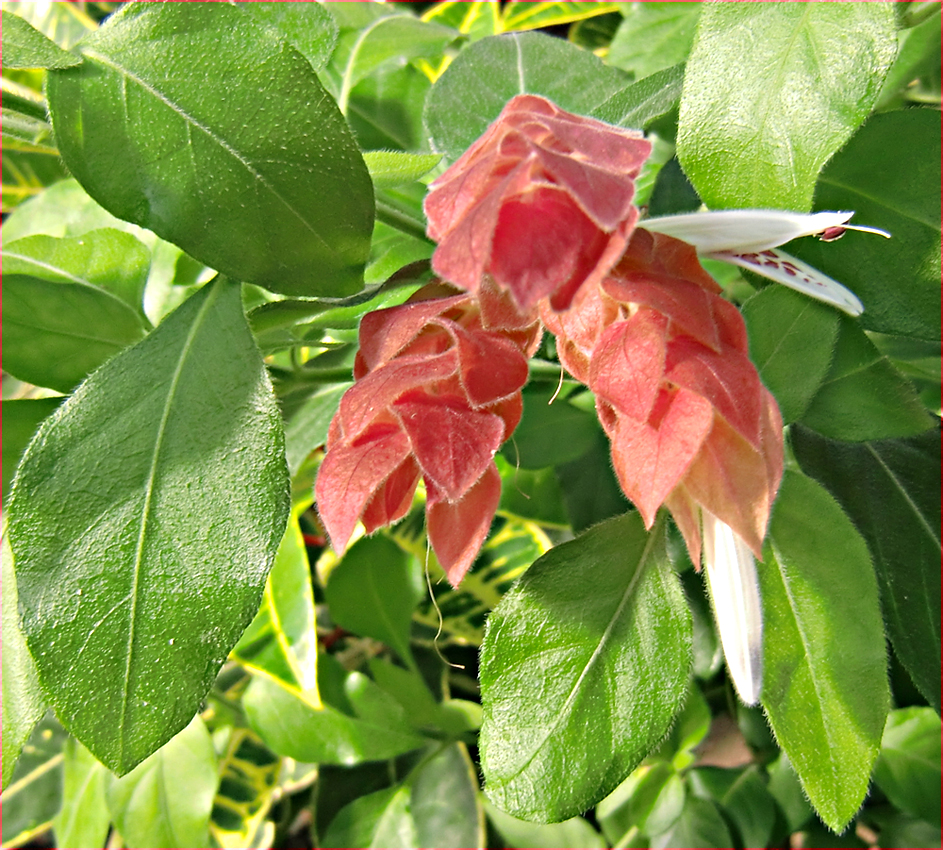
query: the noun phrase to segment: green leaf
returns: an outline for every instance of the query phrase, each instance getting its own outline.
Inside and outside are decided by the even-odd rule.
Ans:
[[[417,152],[428,151],[422,120],[422,109],[431,86],[429,78],[411,65],[382,69],[364,79],[351,90],[346,117],[362,150],[392,149]]]
[[[325,443],[330,422],[338,408],[343,393],[353,384],[343,383],[321,387],[305,401],[286,423],[286,455],[290,473],[293,477],[300,468],[306,457],[314,450]]]
[[[605,65],[594,55],[562,40],[538,33],[512,33],[483,39],[465,48],[436,82],[426,100],[424,118],[434,149],[454,161],[477,139],[498,116],[508,101],[516,95],[526,93],[541,95],[551,100],[561,108],[579,114],[588,115],[626,85],[627,74]]]
[[[97,27],[96,23],[79,5],[37,2],[19,2],[19,0],[4,0],[3,7],[28,21],[33,27],[62,48],[68,50],[91,30]]]
[[[587,452],[595,441],[598,424],[594,415],[569,403],[565,398],[555,398],[557,388],[544,384],[528,386],[523,389],[524,413],[512,439],[502,449],[502,454],[508,462],[524,469],[536,469],[563,464],[578,458]]]
[[[874,781],[897,808],[917,818],[939,825],[941,821],[941,802],[939,790],[941,783],[941,718],[932,708],[913,707],[892,711],[888,717],[881,745],[881,751],[874,769]]]
[[[429,23],[408,15],[397,14],[377,19],[362,29],[343,31],[331,60],[329,70],[335,78],[338,89],[337,103],[342,113],[346,113],[351,91],[355,85],[369,75],[389,65],[400,65],[405,61],[441,56],[446,46],[460,35],[456,30],[437,23]]]
[[[652,837],[649,846],[655,850],[663,848],[698,847],[714,847],[721,848],[734,846],[724,819],[713,802],[689,795],[680,816],[668,831]]]
[[[250,2],[240,3],[240,8],[261,22],[274,28],[306,58],[314,70],[320,70],[328,61],[335,48],[338,35],[338,28],[334,18],[322,3]]]
[[[501,28],[507,31],[518,31],[543,28],[582,20],[618,10],[618,4],[613,2],[510,2],[503,6]]]
[[[76,739],[70,738],[65,743],[64,758],[63,804],[53,824],[57,847],[93,848],[105,846],[111,819],[106,800],[106,791],[110,775],[105,767],[99,762]]]
[[[766,847],[770,845],[778,814],[776,802],[768,790],[755,764],[743,769],[731,769],[716,767],[701,767],[691,771],[687,776],[694,795],[715,801],[738,830],[743,847]]]
[[[388,537],[379,535],[362,539],[352,546],[330,573],[325,590],[326,599],[333,619],[339,626],[362,636],[374,638],[386,644],[411,666],[415,665],[409,643],[412,612],[424,591],[418,566],[414,559]]]
[[[209,819],[219,780],[216,756],[210,734],[198,715],[176,736],[124,777],[111,779],[107,792],[107,803],[117,830],[128,848],[179,847],[198,848],[209,847]]]
[[[145,331],[141,315],[119,298],[97,287],[82,283],[57,283],[26,275],[14,274],[4,278],[4,369],[22,380],[65,393],[69,392],[91,372],[125,348],[141,339]]]
[[[769,776],[768,788],[785,818],[787,831],[791,833],[801,829],[813,816],[813,811],[800,782],[785,752],[781,751],[779,755],[766,769]]]
[[[389,188],[399,186],[419,179],[433,169],[442,158],[438,154],[414,154],[390,151],[373,151],[364,154],[364,159],[375,186],[379,188]]]
[[[687,60],[702,7],[701,3],[655,2],[625,4],[624,18],[611,43],[606,59],[608,63],[632,73],[640,79]]]
[[[57,156],[58,152],[54,145],[52,137],[52,127],[45,120],[4,106],[2,110],[2,133],[4,145],[4,153],[13,150],[29,151]]]
[[[331,823],[320,844],[323,848],[414,848],[419,847],[415,832],[415,825],[410,813],[410,789],[404,785],[398,785],[360,797],[344,807]]]
[[[415,825],[415,833],[418,847],[485,848],[484,814],[479,796],[476,771],[463,744],[455,743],[444,748],[423,765],[411,779],[410,812]],[[346,846],[360,846],[355,843]]]
[[[6,788],[13,774],[23,746],[46,711],[46,700],[39,684],[35,664],[30,654],[20,627],[17,609],[17,588],[12,554],[5,534],[0,541],[0,558],[2,562],[2,629],[3,641],[2,664],[2,762],[3,766],[2,787]]]
[[[432,255],[435,246],[430,241],[413,236],[378,220],[375,226],[370,259],[364,274],[365,282],[369,285],[380,284],[389,280],[394,274],[410,264],[429,259]],[[411,289],[401,300],[405,300],[412,293]]]
[[[939,5],[934,8],[931,3],[931,16],[914,27],[899,30],[898,37],[899,47],[897,57],[887,74],[876,108],[883,110],[893,106],[899,106],[907,104],[904,96],[908,87],[916,78],[939,71],[941,54],[941,18]]]
[[[504,811],[531,820],[560,821],[582,812],[616,787],[666,733],[683,700],[690,664],[690,621],[682,591],[665,553],[662,528],[648,535],[638,514],[629,514],[601,524],[575,540],[553,548],[529,569],[490,616],[482,649],[480,674],[483,711],[481,758],[487,796]],[[573,753],[579,753],[581,769],[569,769]]]
[[[597,806],[596,815],[605,836],[613,845],[622,845],[625,840],[639,834],[658,834],[669,828],[681,814],[685,801],[685,789],[679,775],[670,763],[660,760],[650,764],[643,765],[637,769]]]
[[[88,231],[82,237],[60,238],[43,235],[36,235],[5,243],[3,253],[3,274],[21,274],[56,282],[78,283],[98,287],[112,293],[137,311],[141,312],[143,295],[150,265],[150,254],[146,247],[132,235],[110,228]]]
[[[273,752],[304,762],[352,765],[360,762],[387,759],[422,747],[426,740],[416,733],[400,704],[360,672],[346,673],[333,656],[321,655],[318,660],[318,684],[324,707],[318,710],[266,677],[254,677],[243,697],[243,705],[252,726]]]
[[[828,373],[800,419],[801,423],[827,437],[840,440],[859,441],[916,435],[930,428],[933,422],[910,383],[871,342],[854,319],[841,314],[834,355]]]
[[[40,423],[60,405],[64,397],[52,397],[50,398],[16,399],[3,400],[0,404],[2,422],[4,427],[4,435],[2,443],[2,499],[6,502],[16,469],[23,453]]]
[[[787,250],[853,289],[866,307],[860,321],[866,329],[936,341],[940,340],[940,210],[939,206],[941,117],[938,110],[913,109],[873,116],[824,169],[816,188],[815,202],[818,209],[856,210],[854,222],[883,228],[893,235],[891,239],[852,232],[834,244],[808,238]]]
[[[839,315],[835,310],[782,286],[770,286],[763,289],[745,303],[742,311],[748,329],[751,359],[756,366],[763,383],[775,396],[786,425],[803,415],[825,380],[832,360],[839,331]]]
[[[317,688],[317,638],[310,566],[297,518],[293,518],[289,523],[266,583],[261,608],[232,651],[232,657],[251,671],[271,677],[315,708],[322,707]]]
[[[23,204],[42,194],[45,187],[60,181],[67,176],[57,153],[53,155],[37,147],[19,150],[13,148],[9,141],[4,141],[2,169],[2,201],[1,207],[4,214],[14,212]],[[0,122],[5,121],[5,117],[0,117]]]
[[[502,811],[485,799],[483,803],[486,814],[505,842],[505,846],[521,848],[578,848],[582,850],[600,850],[607,846],[602,836],[582,817],[575,817],[558,823],[548,824],[538,824],[516,818]]]
[[[469,41],[476,41],[483,37],[493,35],[500,31],[501,26],[499,5],[491,3],[472,3],[461,0],[441,0],[423,11],[422,20],[432,21],[452,27],[468,37]]]
[[[609,442],[601,427],[597,427],[594,442],[586,453],[574,460],[556,467],[556,472],[562,488],[567,513],[574,531],[578,533],[601,521],[623,513],[630,507],[621,489],[612,470]]]
[[[817,177],[823,164],[847,141],[874,106],[885,73],[897,52],[893,11],[889,3],[737,4],[717,3],[704,5],[686,72],[679,117],[678,154],[685,171],[708,207],[758,207],[809,211]]]
[[[61,807],[63,795],[63,748],[67,734],[50,711],[33,730],[23,748],[10,782],[5,788],[2,798],[2,847],[16,848],[25,845],[33,838],[48,830]],[[6,770],[6,752],[4,752],[4,767]]]
[[[674,109],[679,101],[684,73],[684,66],[679,64],[660,71],[643,80],[632,83],[614,94],[593,110],[592,115],[600,120],[625,127],[645,129],[654,121]]]
[[[762,701],[776,738],[795,768],[810,799],[823,821],[838,833],[859,808],[867,790],[871,766],[877,754],[889,705],[884,634],[876,582],[865,543],[830,495],[813,480],[787,470],[775,505],[763,564],[758,567],[764,612],[764,685]]]
[[[495,460],[504,483],[502,490],[499,510],[522,519],[533,520],[545,526],[565,527],[569,524],[565,508],[563,491],[554,469],[546,468],[534,471],[518,468],[512,465],[499,454]]]
[[[61,69],[81,64],[81,58],[63,49],[32,26],[21,17],[4,10],[2,14],[2,64],[4,69],[27,68]]]
[[[309,62],[268,27],[255,27],[241,10],[230,5],[128,5],[82,43],[85,60],[78,70],[51,72],[47,90],[57,141],[67,166],[92,197],[117,216],[149,228],[205,264],[230,275],[286,294],[345,295],[359,290],[373,222],[373,199],[366,167],[340,112],[320,84]],[[178,73],[181,50],[196,75]]]
[[[124,774],[188,723],[230,649],[254,615],[289,512],[281,421],[266,372],[242,315],[239,286],[220,281],[199,291],[140,343],[117,356],[86,381],[41,427],[22,461],[9,510],[9,534],[15,557],[23,626],[43,684],[61,720],[107,767]]]
[[[913,438],[852,444],[828,440],[800,427],[792,430],[792,446],[803,471],[825,485],[865,537],[875,564],[888,634],[896,653],[921,693],[940,711],[941,652],[940,563],[940,434],[937,428]]]

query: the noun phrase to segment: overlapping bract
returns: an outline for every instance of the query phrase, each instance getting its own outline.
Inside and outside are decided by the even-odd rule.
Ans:
[[[451,583],[457,586],[483,543],[500,498],[501,481],[492,457],[516,426],[523,410],[520,391],[528,377],[527,360],[539,341],[540,330],[535,313],[524,315],[487,280],[475,297],[465,294],[421,300],[367,314],[360,324],[360,348],[353,372],[358,382],[346,392],[330,427],[326,454],[315,487],[319,512],[336,551],[343,551],[360,519],[369,533],[405,516],[420,478],[425,482],[428,538]]]
[[[569,311],[560,314],[542,304],[541,314],[547,328],[557,336],[558,357],[571,374],[594,390],[599,418],[612,443],[612,461],[622,488],[650,527],[661,504],[668,506],[684,536],[694,564],[700,564],[702,508],[731,527],[758,556],[782,472],[782,422],[775,400],[762,384],[749,358],[745,325],[738,310],[720,296],[720,288],[701,267],[692,247],[674,238],[637,229],[619,264],[599,287],[586,287],[578,293]]]
[[[431,262],[439,276],[470,292],[477,292],[486,273],[511,294],[518,307],[529,309],[546,297],[554,309],[565,310],[580,287],[598,284],[622,255],[639,213],[632,203],[635,177],[652,149],[640,133],[565,112],[537,95],[520,95],[512,99],[489,129],[435,182],[425,201],[429,237],[439,243]]]

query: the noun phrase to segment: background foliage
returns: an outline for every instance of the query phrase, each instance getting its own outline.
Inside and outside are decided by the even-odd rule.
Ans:
[[[940,220],[940,12],[939,3],[44,3],[3,1],[3,423],[3,847],[38,838],[61,847],[272,847],[303,839],[321,847],[736,847],[817,846],[938,846],[940,841]],[[726,207],[857,210],[857,221],[890,230],[890,241],[850,232],[836,245],[801,239],[788,250],[853,288],[867,308],[855,321],[794,292],[710,266],[747,321],[752,357],[788,423],[788,463],[760,570],[766,620],[763,708],[740,706],[727,679],[705,588],[669,521],[647,533],[619,490],[589,392],[561,376],[550,338],[532,361],[521,426],[497,458],[504,483],[500,512],[475,566],[458,590],[449,587],[425,541],[421,495],[405,520],[336,556],[326,546],[311,494],[329,422],[350,379],[360,317],[402,302],[430,277],[422,205],[427,183],[477,138],[514,94],[540,93],[567,110],[646,131],[655,149],[638,182],[637,202],[653,214]]]

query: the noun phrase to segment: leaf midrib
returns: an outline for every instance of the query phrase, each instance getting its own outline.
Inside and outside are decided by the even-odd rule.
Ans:
[[[153,498],[157,485],[158,467],[171,410],[180,378],[192,348],[194,339],[200,329],[209,311],[225,284],[217,282],[211,290],[194,318],[183,345],[167,391],[166,399],[156,434],[150,468],[145,484],[139,532],[134,558],[131,590],[129,595],[130,603],[128,636],[125,671],[121,685],[121,701],[117,727],[118,731],[118,763],[123,765],[126,740],[125,733],[129,703],[130,680],[133,666],[135,631],[139,595],[138,591],[143,567],[143,554]]]

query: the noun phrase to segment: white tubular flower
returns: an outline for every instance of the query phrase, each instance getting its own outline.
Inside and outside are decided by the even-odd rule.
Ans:
[[[752,553],[743,541],[729,526],[702,508],[703,556],[716,620],[729,673],[739,695],[745,704],[753,705],[758,702],[762,686],[763,661],[762,654],[762,611],[755,560]]]
[[[644,219],[638,226],[653,232],[666,234],[691,244],[701,256],[735,264],[836,307],[853,316],[859,315],[865,310],[859,299],[846,287],[796,258],[777,250],[778,246],[801,236],[818,235],[825,241],[833,241],[843,235],[847,229],[879,234],[889,239],[890,234],[877,228],[847,224],[855,212],[822,212],[807,214],[785,211],[756,209],[709,211]]]

